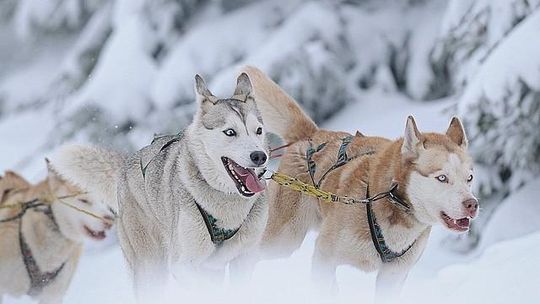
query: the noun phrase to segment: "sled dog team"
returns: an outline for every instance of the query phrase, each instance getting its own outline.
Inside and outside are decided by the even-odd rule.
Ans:
[[[0,180],[0,303],[3,295],[29,295],[44,303],[60,303],[76,269],[84,238],[103,239],[115,218],[120,245],[131,270],[137,298],[141,300],[164,284],[172,272],[181,280],[189,280],[191,276],[223,275],[228,264],[232,275],[249,273],[254,260],[288,256],[300,246],[308,230],[317,229],[318,233],[313,260],[313,277],[320,286],[331,289],[335,286],[336,266],[348,264],[365,271],[377,271],[376,298],[383,300],[397,295],[408,273],[424,251],[432,225],[441,224],[452,231],[465,232],[478,213],[478,202],[471,191],[472,162],[467,152],[467,139],[461,122],[454,117],[445,133],[420,133],[412,116],[407,118],[403,137],[396,140],[321,129],[305,114],[294,100],[266,75],[255,67],[247,66],[239,76],[233,96],[224,99],[213,95],[201,77],[195,76],[195,89],[198,108],[191,124],[177,135],[155,137],[151,144],[128,156],[96,146],[73,145],[62,147],[47,163],[49,177],[37,184],[31,184],[13,172],[7,172]],[[286,144],[277,172],[266,171],[271,154],[266,132],[278,134]]]

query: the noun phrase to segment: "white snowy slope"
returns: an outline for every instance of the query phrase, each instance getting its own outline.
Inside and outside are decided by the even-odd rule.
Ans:
[[[402,136],[405,129],[405,123],[408,115],[412,115],[415,119],[419,129],[422,132],[442,132],[446,131],[453,113],[450,109],[453,100],[444,100],[430,103],[414,102],[400,94],[377,90],[373,90],[356,96],[358,102],[350,105],[327,121],[323,126],[329,129],[347,131],[352,133],[358,130],[365,135],[372,136],[383,136],[394,139]]]
[[[540,291],[537,287],[539,282],[537,275],[540,271],[540,232],[524,237],[492,245],[481,255],[469,262],[455,264],[444,268],[435,275],[427,278],[418,275],[413,271],[406,284],[403,293],[403,303],[455,303],[455,298],[461,298],[460,303],[516,303],[533,304],[540,296]],[[310,234],[300,249],[290,258],[279,260],[261,262],[257,267],[251,283],[238,289],[233,289],[214,287],[209,290],[183,290],[169,293],[171,298],[189,303],[193,301],[200,303],[271,303],[325,303],[368,303],[372,302],[375,277],[374,273],[367,274],[349,267],[341,267],[338,271],[338,283],[341,289],[335,299],[323,299],[309,287],[311,256],[315,236]],[[120,249],[115,249],[83,257],[78,271],[65,299],[65,303],[84,304],[89,303],[134,303],[131,287]],[[8,304],[25,303],[32,303],[28,298],[14,299],[9,298],[4,302]],[[416,267],[421,268],[427,267],[422,258]]]
[[[500,206],[494,213],[484,229],[481,241],[481,248],[491,245],[497,242],[514,238],[523,235],[533,233],[540,230],[540,222],[537,215],[540,214],[540,205],[537,200],[540,196],[540,178],[532,181],[516,192],[512,194],[502,202]]]
[[[489,303],[493,304],[514,303],[538,303],[540,297],[539,280],[540,266],[540,233],[537,232],[528,236],[513,240],[499,243],[491,246],[480,256],[472,262],[464,264],[449,266],[441,271],[431,286],[436,290],[435,297],[439,303],[455,303],[457,298],[462,303]]]

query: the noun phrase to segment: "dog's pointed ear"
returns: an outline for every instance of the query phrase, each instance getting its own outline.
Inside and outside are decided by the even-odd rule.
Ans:
[[[468,140],[463,126],[459,118],[454,116],[451,120],[450,124],[447,131],[446,130],[446,135],[454,142],[459,146],[465,150],[468,146]]]
[[[59,178],[59,177],[52,165],[49,159],[47,158],[45,158],[46,165],[47,169],[47,173],[49,177]]]
[[[237,79],[237,84],[236,88],[234,92],[234,96],[240,96],[244,98],[244,99],[252,93],[252,85],[248,75],[244,72],[239,75]]]
[[[197,98],[198,103],[201,104],[205,102],[203,101],[209,101],[213,103],[215,103],[217,99],[210,91],[207,87],[206,83],[205,82],[201,76],[197,74],[195,77],[195,91]]]
[[[12,183],[14,187],[18,189],[21,188],[30,187],[31,185],[28,181],[18,174],[12,171],[9,170],[4,172],[4,178],[8,185]],[[1,193],[0,196],[2,196]]]
[[[418,153],[421,146],[421,135],[417,128],[415,120],[412,116],[408,116],[406,124],[405,132],[401,149],[401,153],[404,159],[413,159],[418,157]]]
[[[47,179],[49,186],[50,190],[53,191],[56,189],[58,189],[59,185],[63,182],[63,180],[53,167],[49,159],[45,157],[45,160],[47,168]]]

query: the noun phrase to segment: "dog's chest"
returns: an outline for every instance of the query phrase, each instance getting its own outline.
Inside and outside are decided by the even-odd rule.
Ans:
[[[177,250],[177,255],[176,262],[183,264],[186,263],[192,265],[201,265],[212,256],[215,252],[220,250],[231,242],[236,242],[234,236],[242,225],[233,230],[223,229],[216,225],[215,228],[220,229],[227,230],[228,232],[212,230],[198,210],[190,214],[181,213],[179,219],[177,243],[175,247]],[[224,239],[227,234],[228,238]]]
[[[30,283],[27,273],[26,273],[19,247],[17,246],[18,242],[17,233],[16,229],[1,229],[0,233],[2,237],[0,240],[0,258],[1,262],[0,273],[0,292],[5,291],[9,294],[16,296],[24,295],[28,290]]]
[[[245,212],[235,211],[232,205],[227,208],[231,213],[228,217],[218,218],[212,211],[206,210],[201,210],[204,206],[192,206],[179,214],[178,241],[178,262],[187,262],[193,265],[200,265],[210,260],[212,256],[224,250],[229,250],[234,247],[240,242],[242,246],[249,245],[253,240],[253,234],[257,234],[260,229],[259,221],[263,227],[264,225],[262,216],[252,216],[257,214],[257,205],[263,203],[260,199],[250,204]],[[204,218],[205,212],[212,219]],[[211,209],[215,211],[215,206]],[[222,215],[224,213],[216,213]],[[240,218],[238,214],[242,215]]]
[[[204,214],[208,215],[209,219],[217,229],[233,230],[238,228],[242,225],[254,206],[256,200],[255,199],[247,201],[233,201],[216,198],[209,200],[195,200],[195,204],[199,206],[200,217],[204,218]]]
[[[13,296],[30,295],[39,297],[44,291],[53,289],[62,292],[58,287],[65,286],[66,281],[69,277],[66,273],[73,271],[71,267],[63,267],[61,263],[66,263],[73,258],[73,254],[77,254],[81,249],[79,245],[75,246],[68,246],[64,243],[52,240],[45,234],[36,236],[31,234],[21,242],[21,236],[18,229],[8,229],[0,232],[3,237],[0,240],[0,266],[0,294],[4,291]],[[44,277],[41,277],[44,281],[31,281],[29,271],[33,271],[31,275],[41,275],[49,273],[49,269],[55,269],[59,271],[54,275],[49,276],[50,281],[45,281]],[[40,289],[32,291],[32,284],[41,284]],[[37,238],[47,245],[45,249],[39,246]],[[40,223],[32,222],[32,226],[40,227]],[[29,264],[29,256],[32,260],[33,264]],[[26,217],[27,221],[32,217]],[[62,261],[59,263],[55,262],[58,260]]]

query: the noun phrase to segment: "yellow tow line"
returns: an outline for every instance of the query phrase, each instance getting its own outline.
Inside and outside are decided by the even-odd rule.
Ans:
[[[365,204],[370,202],[371,200],[367,199],[361,200],[356,199],[346,196],[339,196],[331,192],[325,191],[313,185],[305,183],[296,178],[287,175],[279,172],[272,172],[270,176],[266,179],[270,179],[280,185],[288,188],[292,190],[297,191],[310,196],[320,199],[324,201],[333,203],[337,202],[347,204],[359,204],[357,203]]]
[[[331,203],[356,204],[368,204],[384,198],[388,198],[394,204],[406,212],[411,212],[410,206],[403,200],[398,197],[394,192],[397,188],[398,184],[394,182],[391,184],[388,191],[378,193],[364,199],[357,199],[346,196],[340,196],[331,192],[325,191],[313,185],[305,183],[295,178],[279,172],[271,172],[270,176],[263,178],[272,180],[278,184],[285,187],[322,200]]]

